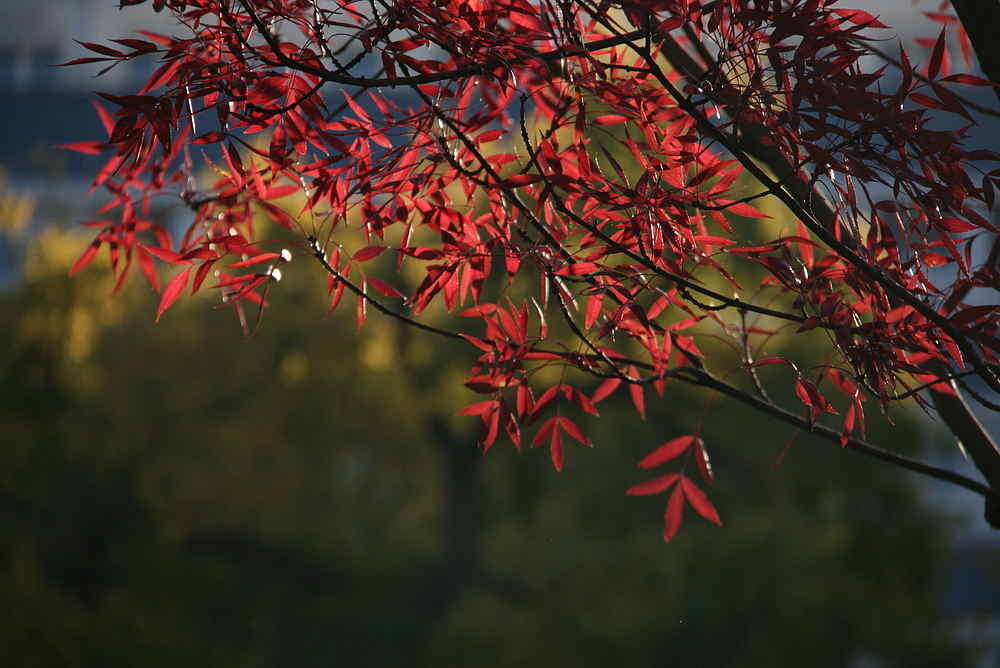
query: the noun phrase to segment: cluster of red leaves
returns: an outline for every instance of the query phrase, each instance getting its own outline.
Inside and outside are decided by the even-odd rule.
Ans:
[[[671,473],[639,484],[629,489],[627,493],[633,495],[646,495],[658,493],[674,487],[669,499],[664,518],[665,522],[664,539],[668,542],[674,535],[681,524],[685,498],[700,515],[721,526],[721,520],[716,510],[704,493],[690,479],[683,475],[683,469],[681,473]],[[694,436],[684,436],[669,441],[656,449],[639,462],[641,468],[650,468],[660,465],[686,454],[685,464],[693,455],[700,473],[710,485],[714,480],[706,449],[702,439]]]
[[[964,147],[966,128],[944,131],[930,114],[970,118],[955,87],[986,83],[970,75],[949,73],[943,32],[920,73],[901,50],[896,79],[864,69],[870,34],[884,26],[866,12],[838,8],[834,0],[572,0],[405,0],[369,4],[335,0],[155,0],[153,6],[174,12],[187,36],[117,40],[117,47],[85,44],[96,56],[74,61],[116,63],[138,57],[158,57],[158,67],[138,95],[103,96],[115,110],[99,105],[109,139],[72,145],[83,152],[112,152],[94,183],[110,192],[112,218],[88,223],[100,230],[74,271],[107,247],[115,274],[123,281],[133,262],[159,291],[153,257],[181,269],[163,289],[158,316],[185,290],[198,291],[211,274],[226,303],[262,309],[280,265],[299,257],[318,259],[327,273],[332,312],[347,292],[356,299],[359,328],[370,306],[412,323],[435,300],[482,324],[472,333],[437,332],[462,337],[482,352],[465,385],[486,398],[461,412],[478,417],[480,445],[488,449],[502,429],[519,448],[522,429],[540,422],[530,446],[547,443],[556,469],[563,467],[563,435],[591,445],[569,412],[596,413],[597,402],[626,385],[640,414],[646,385],[661,393],[670,378],[701,384],[712,370],[744,369],[748,393],[760,387],[757,369],[776,360],[796,370],[796,391],[811,424],[835,410],[819,388],[825,382],[851,404],[841,428],[843,444],[863,422],[862,402],[868,393],[886,407],[932,376],[919,365],[932,358],[978,374],[1000,390],[991,368],[1000,352],[996,310],[975,304],[1000,287],[1000,238],[988,216],[1000,178],[996,153]],[[794,329],[827,331],[830,351],[824,364],[802,370],[784,357],[755,362],[765,340]],[[685,499],[703,516],[718,523],[717,511],[689,478],[673,473],[630,489],[632,495],[672,490],[668,503],[665,538],[678,530]],[[694,435],[663,445],[639,465],[654,466],[683,455],[694,460],[710,483],[706,446]],[[152,218],[154,197],[176,197],[190,213],[181,239]],[[565,379],[544,387],[539,371],[556,365],[605,379],[589,397]],[[728,335],[736,357],[705,359],[695,339]],[[780,202],[794,228],[775,230],[759,223],[763,201]],[[260,238],[261,219],[286,229],[276,240]],[[403,263],[420,265],[422,280],[408,284]],[[755,320],[734,328],[725,313]],[[741,286],[751,267],[764,276]]]

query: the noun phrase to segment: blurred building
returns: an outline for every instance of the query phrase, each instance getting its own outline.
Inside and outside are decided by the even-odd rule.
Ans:
[[[137,90],[155,66],[152,59],[124,62],[95,79],[104,66],[97,64],[63,67],[57,65],[78,58],[95,55],[76,42],[106,43],[111,39],[137,37],[136,30],[169,32],[173,29],[167,15],[154,13],[151,4],[119,9],[117,0],[0,0],[0,117],[3,121],[4,142],[0,142],[0,162],[13,184],[36,191],[55,175],[62,181],[84,180],[99,168],[100,158],[76,155],[52,148],[57,144],[104,139],[104,133],[90,101],[95,91],[120,93]],[[76,198],[80,188],[74,188]]]
[[[89,94],[96,86],[92,76],[102,69],[99,65],[66,68],[54,67],[60,63],[93,54],[74,41],[103,43],[111,39],[135,36],[137,30],[169,30],[168,16],[153,12],[151,4],[119,9],[115,0],[0,0],[0,82],[0,90],[5,95],[25,95],[36,93]],[[141,62],[128,62],[116,67],[101,77],[100,86],[101,90],[120,90],[134,86],[149,67]]]
[[[104,201],[100,193],[87,197],[92,180],[107,156],[89,156],[55,148],[60,144],[107,138],[92,102],[96,91],[117,93],[136,92],[155,66],[153,59],[125,62],[96,79],[104,64],[61,67],[57,65],[94,54],[76,42],[106,43],[115,38],[141,37],[136,30],[176,32],[167,15],[155,13],[150,4],[119,9],[117,0],[0,0],[0,138],[0,188],[30,197],[34,204],[33,224],[36,229],[55,220],[68,224],[90,217]],[[19,272],[4,239],[0,239],[0,287],[17,283]]]

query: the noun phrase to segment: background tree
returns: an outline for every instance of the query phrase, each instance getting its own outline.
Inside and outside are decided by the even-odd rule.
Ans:
[[[158,317],[185,291],[212,285],[252,333],[287,263],[306,258],[325,272],[331,311],[350,296],[360,328],[372,310],[479,349],[465,386],[485,396],[461,412],[479,418],[479,443],[486,450],[503,431],[515,444],[548,445],[555,469],[562,469],[566,441],[590,444],[573,412],[596,413],[596,403],[625,388],[642,416],[648,392],[666,393],[667,380],[699,386],[870,456],[964,486],[986,497],[989,524],[1000,525],[1000,453],[964,403],[959,386],[989,409],[997,406],[997,230],[990,217],[998,174],[996,153],[964,145],[974,118],[957,89],[990,81],[951,69],[943,31],[921,68],[899,49],[895,80],[865,67],[881,22],[864,12],[820,0],[781,3],[476,0],[353,3],[156,0],[153,8],[173,11],[187,34],[123,39],[76,63],[159,56],[159,66],[138,95],[104,96],[116,109],[102,112],[110,139],[73,145],[82,151],[114,151],[95,183],[110,192],[115,219],[88,222],[99,234],[73,269],[82,268],[107,246],[119,286],[134,264],[159,291],[155,258],[180,267],[161,290]],[[867,403],[887,413],[903,401],[931,410],[922,392],[929,392],[945,422],[962,441],[988,485],[864,442]],[[676,462],[678,469],[630,488],[634,496],[669,491],[663,537],[675,535],[686,504],[717,524],[720,516],[696,479],[713,480],[703,432],[699,426],[652,451],[639,465],[650,468]],[[170,196],[190,211],[178,235],[150,213],[158,196]],[[438,322],[440,305],[479,325],[448,329]],[[775,386],[793,386],[799,407],[777,399]],[[274,220],[285,233],[260,237],[262,219]],[[197,173],[208,167],[214,179],[202,188]]]
[[[912,481],[875,462],[847,458],[804,435],[775,472],[771,470],[792,430],[745,430],[754,410],[723,396],[715,408],[733,418],[706,422],[705,440],[721,444],[714,495],[730,520],[726,531],[694,522],[665,551],[657,531],[656,498],[636,500],[619,493],[646,441],[696,429],[704,400],[680,385],[666,387],[667,411],[651,411],[647,422],[636,420],[628,397],[609,397],[590,429],[595,441],[622,445],[584,451],[566,461],[567,475],[556,475],[546,457],[482,456],[473,446],[475,423],[454,414],[468,399],[458,379],[477,356],[375,313],[357,338],[348,311],[317,323],[326,290],[304,272],[287,275],[268,322],[250,341],[202,296],[177,304],[158,325],[146,314],[157,305],[153,293],[134,281],[109,302],[111,273],[93,267],[67,278],[84,236],[55,224],[29,237],[13,236],[25,280],[0,298],[0,422],[4,433],[0,469],[0,608],[15,611],[0,628],[0,664],[7,666],[170,666],[205,663],[221,666],[437,665],[601,665],[840,666],[867,658],[888,665],[969,665],[977,650],[964,619],[940,605],[952,576],[947,544],[953,526],[921,501]],[[898,434],[904,453],[917,451],[917,425],[910,414],[891,427],[874,416],[868,428],[873,439]]]

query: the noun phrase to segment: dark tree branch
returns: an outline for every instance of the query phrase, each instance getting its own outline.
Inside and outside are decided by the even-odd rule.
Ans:
[[[1000,490],[1000,451],[992,438],[972,411],[962,395],[958,384],[953,377],[948,383],[954,394],[942,391],[931,385],[930,391],[935,407],[946,425],[958,440],[963,450],[983,475],[993,490]],[[987,497],[984,517],[991,527],[1000,529],[1000,501],[995,498]],[[947,377],[951,370],[940,360],[932,360],[924,365],[928,370],[940,377]]]
[[[1000,43],[997,32],[1000,27],[1000,2],[996,0],[951,0],[952,5],[972,45],[980,64],[980,68],[991,82],[1000,85]],[[994,87],[995,96],[1000,100],[1000,87]]]
[[[737,400],[755,409],[813,434],[823,439],[841,445],[842,434],[836,430],[821,424],[811,422],[803,417],[718,379],[705,370],[692,367],[671,369],[671,376],[692,384],[711,389]],[[1000,501],[1000,492],[956,472],[938,467],[877,447],[862,440],[851,437],[847,439],[844,447],[876,459],[937,479],[949,482],[964,487],[985,497],[988,508],[995,507]]]

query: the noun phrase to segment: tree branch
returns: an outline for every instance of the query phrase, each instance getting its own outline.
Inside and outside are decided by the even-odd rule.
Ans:
[[[833,443],[841,444],[842,434],[836,430],[821,424],[811,422],[803,417],[718,379],[705,370],[692,367],[671,369],[671,376],[692,384],[708,388],[730,397],[761,412],[772,416]],[[980,494],[987,499],[987,509],[996,508],[1000,501],[1000,492],[958,473],[922,462],[878,447],[859,439],[849,437],[844,447],[876,459],[937,479],[958,485]]]
[[[411,326],[449,338],[465,340],[461,334],[433,326],[392,310],[373,298],[360,288],[348,280],[335,268],[331,265],[324,250],[315,238],[309,238],[311,254],[317,259],[326,271],[349,290],[383,314]]]
[[[1000,25],[1000,3],[996,0],[951,0],[952,5],[972,45],[980,64],[980,68],[991,82],[1000,85],[1000,42],[997,38],[997,30]],[[1000,87],[994,87],[994,92],[1000,101]]]

